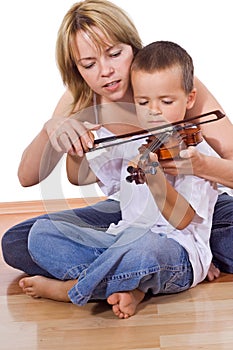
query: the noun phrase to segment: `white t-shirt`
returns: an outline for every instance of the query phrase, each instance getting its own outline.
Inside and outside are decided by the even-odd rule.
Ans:
[[[209,181],[203,179],[192,175],[180,175],[176,176],[166,175],[167,179],[178,192],[183,195],[190,204],[196,213],[193,221],[184,230],[178,230],[171,225],[161,214],[151,193],[148,186],[144,184],[137,185],[126,181],[128,163],[138,154],[138,147],[144,142],[141,140],[134,140],[134,141],[93,152],[89,158],[90,166],[100,180],[100,187],[106,196],[119,192],[122,215],[122,219],[117,225],[113,224],[110,225],[107,232],[115,235],[127,228],[131,226],[149,229],[156,233],[165,233],[169,237],[174,239],[185,248],[189,255],[189,258],[193,268],[194,275],[193,286],[200,282],[206,277],[212,257],[211,251],[209,245],[209,240],[212,222],[212,216],[218,193],[214,190]],[[200,152],[210,155],[212,150],[204,140],[197,147]]]

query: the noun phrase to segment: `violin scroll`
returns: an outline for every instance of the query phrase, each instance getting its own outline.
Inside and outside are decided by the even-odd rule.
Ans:
[[[128,167],[127,170],[131,175],[127,176],[126,181],[132,183],[134,180],[136,184],[141,184],[145,183],[146,179],[146,174],[148,173],[154,175],[157,171],[156,167],[160,164],[157,162],[147,163],[149,158],[149,153],[152,152],[157,154],[159,161],[166,160],[170,160],[175,158],[179,158],[180,151],[187,148],[189,146],[195,146],[200,143],[203,139],[201,132],[200,127],[194,124],[189,124],[189,125],[174,127],[171,133],[170,131],[156,135],[150,135],[147,139],[147,144],[145,144],[139,148],[139,152],[140,151],[144,150],[137,167],[131,166]],[[146,168],[143,170],[140,165],[142,165],[142,161],[148,164],[142,168]]]
[[[159,165],[159,163],[157,162],[151,162],[146,165],[146,169],[143,170],[140,166],[136,167],[132,166],[133,165],[128,166],[127,171],[132,175],[127,176],[126,179],[127,182],[132,183],[134,180],[136,184],[141,184],[145,183],[146,179],[145,177],[147,173],[148,174],[155,175],[157,172],[157,168]]]
[[[132,166],[128,166],[127,171],[132,175],[127,176],[126,179],[127,182],[132,183],[135,181],[136,184],[143,184],[145,181],[145,173],[141,168],[137,167],[137,168]]]

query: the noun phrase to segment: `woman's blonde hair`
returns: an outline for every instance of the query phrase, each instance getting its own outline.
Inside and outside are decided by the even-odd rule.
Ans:
[[[136,28],[127,14],[119,7],[107,0],[85,0],[74,4],[66,14],[59,29],[57,38],[56,53],[57,62],[62,78],[63,82],[70,90],[74,98],[72,108],[72,112],[78,102],[80,109],[90,106],[93,96],[93,92],[79,73],[75,60],[75,47],[74,45],[76,33],[81,30],[87,33],[98,47],[103,44],[101,39],[93,29],[93,26],[98,28],[111,42],[120,42],[131,46],[135,55],[142,47],[142,44]]]

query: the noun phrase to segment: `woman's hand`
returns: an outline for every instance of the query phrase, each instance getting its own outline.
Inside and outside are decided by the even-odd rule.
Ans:
[[[206,156],[198,151],[196,147],[190,145],[187,149],[183,150],[180,151],[180,158],[172,160],[164,160],[160,161],[161,166],[163,169],[165,173],[172,175],[183,174],[190,175],[194,175],[201,176],[203,167],[204,165],[205,158]]]
[[[43,128],[46,132],[49,138],[50,142],[52,146],[57,152],[61,152],[68,153],[71,155],[77,155],[82,158],[84,152],[86,152],[93,147],[94,136],[93,135],[92,130],[97,130],[102,126],[86,122],[79,122],[76,118],[70,117],[53,117],[45,123]]]

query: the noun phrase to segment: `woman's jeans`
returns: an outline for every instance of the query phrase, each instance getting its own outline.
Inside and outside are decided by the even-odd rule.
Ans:
[[[52,277],[48,272],[40,268],[37,264],[33,262],[28,251],[28,235],[33,224],[38,220],[46,218],[53,220],[61,220],[71,222],[76,222],[80,226],[85,227],[89,226],[96,229],[105,231],[111,222],[116,223],[121,219],[121,215],[119,203],[113,200],[107,200],[98,203],[92,206],[41,216],[27,220],[9,229],[4,235],[2,239],[2,246],[3,256],[7,264],[24,272],[30,275],[43,275],[48,277]],[[210,242],[213,255],[213,261],[220,270],[229,273],[233,273],[233,197],[226,194],[222,194],[218,198],[215,208],[213,219],[211,238]]]
[[[192,269],[187,252],[179,243],[163,234],[156,234],[145,228],[131,227],[116,236],[89,228],[76,226],[67,222],[53,221],[46,219],[35,222],[30,232],[28,245],[31,256],[36,263],[56,278],[60,280],[79,280],[69,292],[70,300],[75,304],[84,305],[91,299],[105,299],[115,292],[133,290],[137,288],[146,293],[150,290],[153,294],[164,293],[176,293],[186,290],[192,285],[193,277]]]
[[[213,221],[210,242],[210,244],[213,256],[213,263],[222,271],[228,273],[233,273],[233,197],[225,193],[219,195],[217,203],[216,203],[213,217]]]

